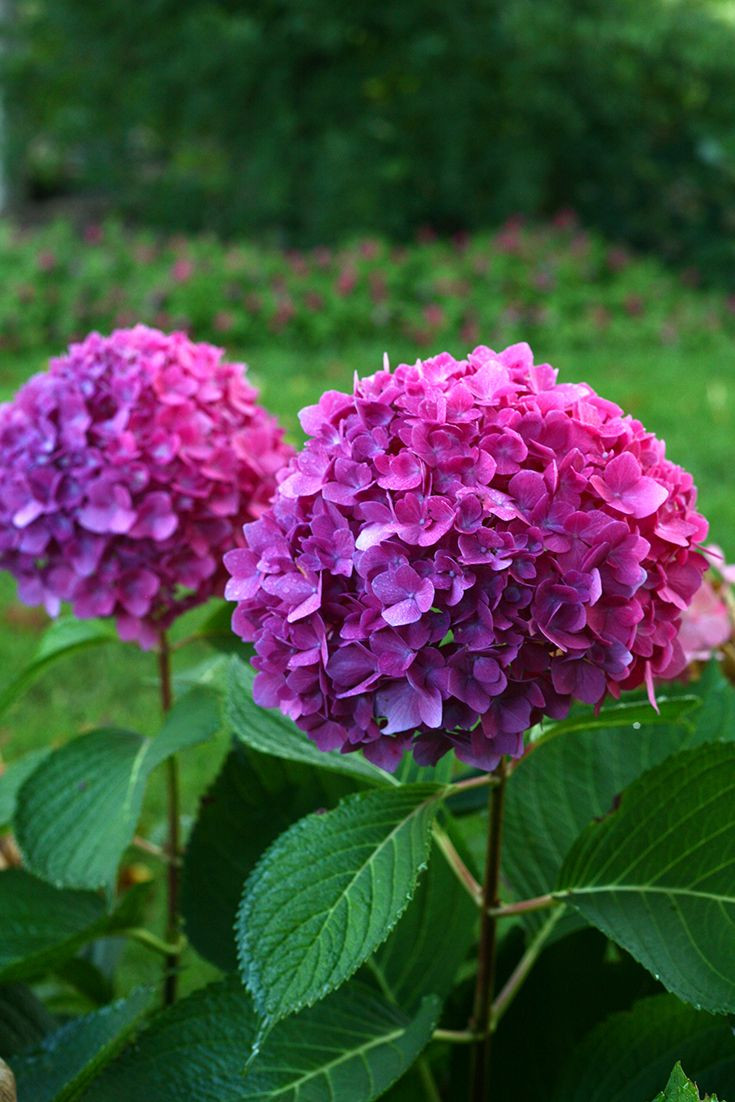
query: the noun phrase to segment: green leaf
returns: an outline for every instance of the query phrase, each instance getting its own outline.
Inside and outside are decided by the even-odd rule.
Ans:
[[[640,778],[623,793],[619,807],[604,820],[587,828],[574,844],[560,872],[556,895],[566,900],[653,973],[672,992],[695,1006],[722,1013],[735,1010],[735,743],[714,743],[675,755]]]
[[[701,1098],[697,1087],[684,1073],[680,1063],[677,1063],[672,1072],[665,1090],[658,1095],[654,1102],[703,1102]],[[716,1097],[708,1095],[704,1102],[719,1102]]]
[[[498,1025],[494,1040],[493,1067],[493,1090],[498,1099],[538,1099],[547,1102],[582,1038],[595,1026],[616,1012],[627,1009],[636,1000],[660,990],[651,976],[626,953],[621,952],[593,927],[585,926],[545,947]],[[508,977],[523,953],[523,930],[515,928],[499,946],[498,973]],[[529,1037],[533,1037],[533,1060],[519,1060],[519,1054],[527,1050]],[[622,1054],[609,1057],[623,1063]],[[659,1087],[664,1080],[659,1079],[653,1082]]]
[[[14,816],[18,794],[21,787],[25,781],[42,761],[46,759],[51,752],[50,746],[30,752],[7,765],[0,774],[0,828],[9,826]]]
[[[615,728],[640,730],[641,727],[665,727],[684,721],[689,723],[701,707],[701,699],[695,694],[688,691],[674,696],[658,696],[658,713],[647,700],[629,700],[607,705],[596,715],[591,708],[580,705],[575,707],[571,715],[564,720],[546,724],[534,741],[536,748],[554,739],[573,732],[604,731]]]
[[[43,670],[55,660],[76,651],[113,642],[120,642],[113,624],[106,620],[80,620],[70,616],[60,618],[52,622],[41,638],[36,654],[28,666],[0,691],[0,713],[7,709],[13,702]]]
[[[205,618],[195,633],[195,638],[204,640],[217,650],[226,653],[234,653],[242,657],[253,653],[253,648],[245,643],[233,632],[231,624],[234,606],[230,601],[217,602],[211,613]]]
[[[10,869],[0,873],[0,913],[2,920],[0,943],[0,980],[7,980],[36,975],[57,961],[70,957],[80,945],[91,938],[103,927],[105,915],[102,900],[94,893],[60,890],[20,869]]]
[[[323,752],[287,718],[275,710],[260,708],[252,699],[253,671],[234,657],[231,661],[225,710],[228,723],[236,737],[257,751],[282,759],[301,762],[353,776],[376,785],[396,785],[397,783],[391,775],[371,764],[356,753]]]
[[[412,754],[405,754],[393,776],[398,781],[403,784],[412,783],[434,783],[447,784],[451,782],[455,775],[457,763],[454,753],[451,751],[442,757],[435,766],[419,766]]]
[[[146,740],[147,745],[139,766],[140,772],[148,774],[166,759],[176,753],[205,742],[219,730],[222,722],[219,698],[213,688],[198,686],[188,691],[177,699],[167,716],[160,732],[152,739]]]
[[[405,1010],[415,1010],[425,996],[432,994],[444,999],[451,989],[460,966],[466,958],[474,938],[478,909],[458,880],[442,854],[435,853],[419,883],[411,903],[388,938],[369,961],[367,967],[372,971],[384,993]]]
[[[68,1022],[55,1032],[50,1034],[35,1048],[11,1061],[17,1083],[19,1102],[68,1102],[79,1097],[79,1093],[120,1050],[150,1002],[151,995],[148,989],[139,989],[130,996]]]
[[[54,970],[54,975],[65,984],[71,987],[86,1004],[83,1009],[95,1009],[112,1001],[115,993],[110,978],[105,975],[88,956],[80,954],[58,965]]]
[[[598,717],[587,714],[583,722],[579,717],[554,727],[564,729],[564,733],[539,744],[515,766],[506,788],[503,871],[513,897],[520,899],[545,895],[554,888],[563,860],[575,839],[588,823],[607,814],[620,792],[645,771],[679,750],[708,742],[707,732],[689,725],[698,712],[692,712],[692,698],[686,698],[684,711],[677,711],[677,702],[663,703],[660,718],[646,703],[643,721],[638,705],[619,705],[603,709]],[[579,926],[582,918],[570,911],[557,925],[555,938]],[[531,932],[541,927],[545,915],[537,912],[524,916],[524,923]]]
[[[697,730],[699,736],[698,741],[713,741],[721,739],[731,739],[735,730],[735,688],[725,677],[719,664],[713,660],[704,668],[698,680],[691,680],[683,684],[672,683],[666,690],[676,699],[682,696],[696,697],[700,701],[700,705],[694,713],[687,717]]]
[[[271,846],[248,879],[238,918],[237,935],[242,974],[261,1016],[273,1022],[315,1002],[343,983],[387,937],[414,893],[419,872],[427,863],[432,821],[443,789],[426,784],[359,793],[344,800],[335,810],[301,819]]]
[[[45,1035],[54,1029],[56,1024],[53,1018],[40,1001],[28,987],[22,984],[8,984],[0,987],[0,1057],[8,1061],[16,1054],[39,1043]]]
[[[102,1074],[85,1097],[85,1102],[128,1102],[135,1098],[165,1102],[299,1102],[321,1102],[328,1099],[353,1102],[371,1102],[385,1092],[411,1065],[432,1035],[438,1008],[436,1000],[427,1000],[412,1019],[389,1006],[355,981],[315,1007],[275,1026],[244,1073],[247,1052],[256,1041],[259,1023],[251,1001],[235,976],[197,991],[160,1015],[127,1051]]]
[[[357,787],[355,779],[298,762],[279,759],[257,753],[243,744],[235,744],[212,787],[203,798],[198,816],[188,841],[182,875],[182,911],[188,938],[200,954],[224,970],[234,970],[237,966],[234,926],[244,882],[265,849],[293,822],[320,808],[331,808]]]
[[[134,834],[140,814],[147,780],[153,769],[172,754],[206,740],[220,725],[217,697],[213,692],[199,687],[186,694],[174,705],[159,735],[151,740],[130,732],[111,729],[95,731],[72,740],[48,756],[22,785],[15,822],[18,843],[31,871],[59,886],[94,889],[113,885],[117,867]]]
[[[669,995],[656,995],[638,1002],[630,1009],[613,1015],[593,1029],[576,1049],[553,1095],[553,1102],[639,1102],[643,1099],[651,1099],[666,1079],[674,1061],[680,1059],[703,1089],[731,1094],[735,1080],[735,1043],[727,1020],[698,1011]]]

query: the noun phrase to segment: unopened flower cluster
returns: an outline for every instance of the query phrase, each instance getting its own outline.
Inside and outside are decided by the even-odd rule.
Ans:
[[[168,335],[141,325],[104,337],[94,333],[51,362],[49,371],[29,379],[11,403],[0,406],[0,565],[15,574],[21,599],[30,604],[44,603],[51,616],[68,600],[78,618],[115,616],[120,635],[148,647],[178,613],[224,587],[222,552],[239,538],[242,522],[260,515],[275,487],[275,472],[292,454],[274,420],[256,404],[257,393],[245,379],[243,365],[223,361],[222,351],[208,344],[193,344],[182,332]]]
[[[452,747],[463,761],[492,770],[503,753],[520,754],[523,732],[545,715],[562,718],[574,698],[594,705],[622,690],[676,675],[685,663],[677,638],[682,614],[698,588],[707,563],[694,549],[708,528],[696,509],[691,476],[665,458],[664,444],[586,385],[559,384],[551,365],[535,365],[528,345],[515,345],[498,354],[482,346],[460,361],[447,354],[356,381],[353,395],[331,392],[301,414],[302,426],[312,439],[284,472],[272,508],[245,529],[247,547],[229,552],[227,597],[238,601],[232,627],[256,646],[256,700],[287,713],[322,749],[363,750],[368,759],[392,769],[410,743],[419,762],[431,764]]]

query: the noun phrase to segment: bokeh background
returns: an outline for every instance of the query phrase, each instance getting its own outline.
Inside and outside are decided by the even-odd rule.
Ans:
[[[526,340],[568,380],[588,381],[666,439],[671,457],[694,472],[715,541],[735,558],[735,27],[733,0],[392,0],[389,4],[319,0],[113,0],[0,0],[0,198],[0,400],[76,337],[141,321],[213,341],[248,362],[264,397],[298,441],[297,410],[328,388],[349,387],[353,374],[429,354]],[[2,717],[0,761],[104,721],[155,731],[155,692],[151,657],[130,649],[69,658]],[[9,680],[34,650],[46,618],[15,603],[10,579],[0,577],[0,682]],[[190,811],[219,758],[208,748],[187,758],[186,797]],[[145,815],[151,836],[160,826],[160,794],[153,789]],[[140,966],[133,950],[128,977]]]

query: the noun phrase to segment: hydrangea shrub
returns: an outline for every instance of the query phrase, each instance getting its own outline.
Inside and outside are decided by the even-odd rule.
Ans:
[[[735,1012],[735,691],[722,674],[732,675],[732,569],[722,565],[702,583],[706,530],[690,475],[666,458],[662,442],[587,385],[564,383],[524,345],[432,358],[356,381],[353,394],[328,393],[301,414],[308,443],[294,456],[237,365],[209,346],[138,327],[77,344],[0,411],[0,561],[18,577],[21,595],[54,611],[67,599],[78,617],[115,617],[120,635],[146,645],[157,640],[163,724],[153,738],[109,722],[0,768],[0,846],[0,1094],[18,1102],[244,1101],[287,1098],[293,1102],[545,1098],[557,1102],[654,1099],[679,1060],[702,1089],[735,1099],[735,1057],[729,1020]],[[229,627],[224,649],[206,630],[169,642],[166,627],[180,610],[220,592],[226,574],[236,632],[255,643],[254,671]],[[109,641],[113,626],[62,619],[44,637],[36,661],[0,694],[0,713],[40,669],[82,642]],[[196,809],[178,801],[179,754],[217,737],[220,771]],[[129,941],[163,961],[163,975],[126,993],[109,980],[110,939]],[[146,784],[165,765],[167,840]],[[677,1065],[664,1094],[700,1094]],[[221,977],[204,985],[196,961],[216,966]],[[167,906],[164,933],[150,898]],[[221,600],[209,625],[232,609]],[[185,843],[181,812],[193,814]]]
[[[30,379],[12,401],[0,407],[0,564],[17,578],[19,598],[29,604],[43,604],[53,617],[67,600],[78,618],[114,616],[120,635],[148,648],[180,612],[223,590],[222,552],[240,537],[241,523],[261,515],[274,489],[276,472],[291,453],[274,418],[259,406],[242,364],[228,362],[219,348],[140,325],[104,336],[94,333],[51,362],[49,370]]]
[[[699,587],[707,561],[695,550],[707,532],[690,475],[666,458],[663,443],[585,384],[560,383],[552,366],[534,364],[530,347],[521,343],[498,353],[480,346],[460,361],[448,354],[356,380],[353,395],[329,392],[300,416],[309,441],[282,475],[273,507],[245,529],[246,546],[227,554],[228,598],[238,601],[232,627],[256,646],[256,701],[283,709],[322,749],[363,750],[370,761],[393,770],[409,744],[419,764],[434,764],[449,748],[470,765],[492,770],[503,754],[520,755],[525,731],[544,716],[561,719],[574,699],[593,705],[645,682],[653,701],[654,681],[679,675],[686,663],[678,638],[682,614]]]

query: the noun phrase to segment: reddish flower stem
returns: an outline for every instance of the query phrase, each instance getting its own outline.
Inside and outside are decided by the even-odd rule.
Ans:
[[[493,912],[499,905],[499,889],[504,796],[506,771],[502,760],[495,773],[497,783],[490,788],[488,812],[488,838],[483,893],[483,905],[478,954],[478,965],[473,1012],[468,1031],[482,1038],[475,1045],[473,1053],[472,1081],[470,1098],[471,1102],[488,1102],[490,1062],[492,1037],[490,1029],[491,1004],[495,982],[496,960],[497,918]]]
[[[482,906],[482,889],[477,881],[460,856],[448,835],[439,827],[435,825],[434,830],[434,837],[449,865],[459,881],[471,897],[476,905]]]
[[[169,944],[176,944],[179,934],[179,859],[180,853],[178,764],[174,754],[166,760],[167,780],[168,851],[169,860],[167,867],[167,918],[166,939]],[[159,675],[161,706],[165,717],[171,707],[172,699],[170,648],[169,641],[165,631],[161,631],[159,637]],[[164,964],[165,969],[163,1002],[165,1007],[175,1003],[177,993],[179,954],[172,952],[166,956]]]
[[[550,894],[540,896],[514,902],[492,908],[492,913],[495,918],[501,918],[530,912],[548,908],[556,905],[558,901]]]

